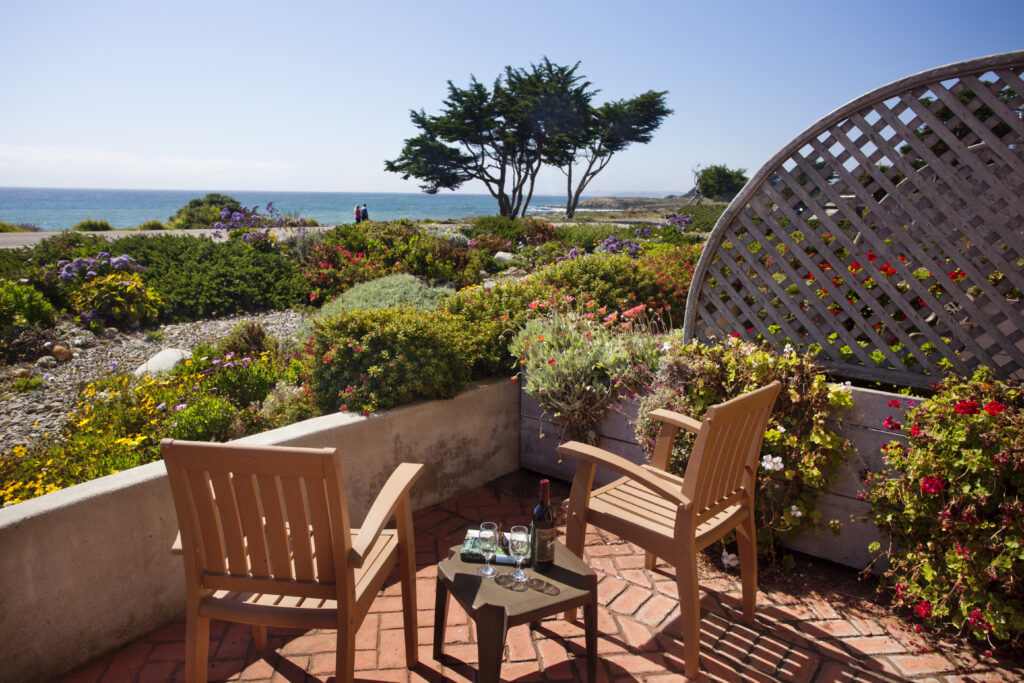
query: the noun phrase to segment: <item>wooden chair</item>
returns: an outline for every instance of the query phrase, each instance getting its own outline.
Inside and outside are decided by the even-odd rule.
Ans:
[[[653,410],[648,416],[662,423],[650,466],[638,466],[605,450],[574,441],[558,446],[558,453],[580,459],[567,505],[566,546],[582,558],[587,524],[593,524],[642,547],[646,550],[645,567],[653,570],[657,556],[675,566],[681,609],[686,677],[695,678],[698,673],[700,634],[700,609],[696,558],[697,552],[736,529],[738,540],[743,596],[743,616],[748,623],[753,621],[756,589],[757,553],[754,520],[754,493],[759,456],[768,420],[781,386],[778,380],[760,389],[709,408],[702,422],[668,410]],[[675,438],[680,428],[697,435],[684,477],[677,477],[666,472]],[[596,465],[607,467],[626,476],[591,492]],[[565,613],[566,619],[575,619],[575,610]]]
[[[353,681],[355,633],[392,568],[399,565],[403,604],[406,662],[410,668],[418,663],[414,536],[409,491],[424,465],[403,463],[396,468],[368,512],[362,528],[350,529],[343,479],[336,450],[188,442],[164,439],[161,444],[178,517],[185,563],[187,598],[186,633],[186,679],[190,682],[206,682],[210,618],[253,624],[256,650],[267,648],[267,626],[337,629],[336,681]],[[398,530],[383,528],[394,512]]]

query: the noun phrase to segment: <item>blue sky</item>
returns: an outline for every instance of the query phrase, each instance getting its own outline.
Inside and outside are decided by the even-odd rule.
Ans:
[[[0,186],[180,189],[417,192],[417,183],[383,171],[383,161],[398,156],[403,140],[416,134],[408,118],[410,108],[438,112],[449,79],[463,87],[472,75],[489,84],[506,66],[525,67],[545,56],[562,65],[581,61],[581,71],[600,91],[596,102],[630,97],[648,90],[665,90],[674,111],[648,145],[636,145],[617,156],[591,186],[590,195],[646,191],[670,193],[691,188],[693,166],[721,163],[753,172],[786,143],[825,114],[869,90],[918,71],[969,58],[1024,48],[1024,1],[996,0],[983,6],[940,0],[727,2],[560,0],[506,2],[402,0],[359,2],[177,0],[168,4],[123,0],[0,2]],[[562,194],[564,178],[555,170],[539,178],[538,193]],[[484,193],[483,185],[468,184],[460,191]]]

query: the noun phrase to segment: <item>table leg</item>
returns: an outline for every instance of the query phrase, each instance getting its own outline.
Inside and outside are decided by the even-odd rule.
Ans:
[[[436,578],[435,599],[434,630],[433,656],[436,661],[440,661],[442,656],[445,627],[446,627],[446,616],[449,593],[446,587],[443,583],[440,578]]]
[[[596,678],[597,626],[597,607],[596,601],[583,607],[585,626],[585,645],[587,664],[587,679],[588,683],[595,683]]]
[[[478,683],[498,683],[503,656],[507,630],[507,616],[504,608],[495,606],[485,606],[478,611],[476,620],[478,641],[478,652],[479,666]]]

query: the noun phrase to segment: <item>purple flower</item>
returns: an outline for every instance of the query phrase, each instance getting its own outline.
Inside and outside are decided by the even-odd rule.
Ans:
[[[186,403],[182,403],[174,406],[174,411],[179,411],[183,410],[187,408],[187,404]]]
[[[109,367],[110,372],[114,371],[119,367],[119,363],[115,360],[110,362]]]
[[[166,402],[162,402],[156,406],[154,410],[158,411],[162,409],[166,406]]]

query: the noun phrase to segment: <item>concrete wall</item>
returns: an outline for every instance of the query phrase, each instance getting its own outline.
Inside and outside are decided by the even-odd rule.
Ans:
[[[824,519],[836,519],[842,523],[842,534],[837,537],[826,531],[816,534],[805,534],[787,543],[790,547],[813,556],[827,559],[857,569],[865,569],[873,559],[868,550],[869,544],[874,541],[884,542],[880,532],[868,518],[869,502],[856,499],[863,490],[862,481],[866,472],[878,472],[885,468],[881,446],[899,437],[904,431],[892,431],[883,427],[884,420],[890,415],[905,427],[909,401],[920,403],[922,399],[869,389],[853,387],[853,406],[842,413],[829,426],[854,446],[854,454],[841,468],[831,489],[817,498],[816,506],[822,513]],[[887,565],[880,562],[872,568],[877,573],[883,572]],[[899,407],[888,405],[893,401],[899,401]]]
[[[184,613],[184,579],[180,557],[171,556],[169,550],[177,532],[176,516],[162,461],[105,477],[0,510],[0,680],[10,682],[49,679],[146,633]],[[426,463],[428,467],[412,491],[416,510],[452,497],[518,468],[519,392],[517,385],[504,380],[477,384],[450,401],[422,402],[370,417],[342,414],[325,416],[241,440],[268,445],[337,446],[341,454],[353,524],[360,522],[374,497],[398,461]]]

